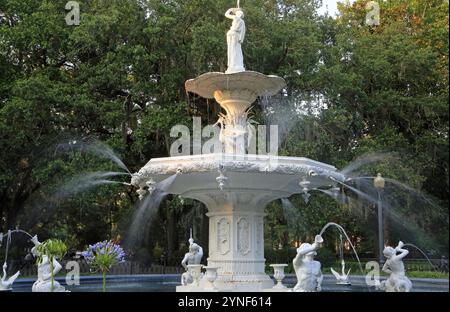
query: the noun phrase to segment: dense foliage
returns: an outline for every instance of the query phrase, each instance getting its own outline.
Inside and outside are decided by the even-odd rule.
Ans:
[[[90,172],[121,170],[112,162],[89,152],[88,143],[71,148],[69,142],[86,142],[94,138],[110,146],[132,172],[139,170],[150,158],[169,155],[170,129],[175,124],[192,125],[192,116],[201,116],[204,124],[214,123],[219,110],[218,105],[184,92],[184,81],[207,71],[224,71],[226,64],[225,32],[229,26],[223,14],[234,0],[80,0],[81,22],[79,26],[66,26],[65,0],[0,0],[0,233],[17,226],[46,237],[57,237],[71,244],[69,248],[80,250],[90,242],[124,237],[137,201],[135,190],[120,184],[109,184],[67,196],[61,196],[60,187],[78,175]],[[344,168],[357,157],[375,152],[393,153],[377,162],[359,168],[359,174],[372,176],[378,171],[387,177],[401,181],[406,185],[385,194],[394,205],[387,229],[389,241],[406,236],[414,242],[448,254],[448,125],[448,0],[381,0],[381,22],[379,26],[365,25],[366,1],[360,0],[351,5],[340,5],[340,17],[318,16],[319,0],[248,0],[243,3],[246,13],[247,37],[244,47],[245,62],[248,69],[284,77],[288,84],[284,99],[280,99],[276,114],[266,114],[259,106],[255,107],[255,119],[262,123],[268,120],[282,125],[280,154],[308,157]],[[327,194],[314,193],[308,205],[295,196],[291,200],[297,211],[287,219],[279,202],[270,203],[266,220],[266,247],[269,259],[291,254],[294,244],[314,236],[327,221],[339,222],[346,228],[360,248],[371,256],[376,242],[376,208],[366,200],[334,202]],[[208,228],[205,207],[200,203],[169,197],[162,204],[152,222],[146,245],[132,252],[137,259],[150,260],[166,255],[174,263],[186,249],[189,228],[193,226],[196,238],[206,247]],[[330,252],[336,238],[330,234]],[[407,216],[407,226],[400,226]]]

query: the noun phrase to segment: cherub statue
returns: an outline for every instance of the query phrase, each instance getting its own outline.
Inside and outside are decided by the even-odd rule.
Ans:
[[[60,285],[57,281],[53,281],[53,288],[52,285],[52,266],[53,266],[53,277],[63,268],[54,258],[53,260],[53,264],[51,265],[49,257],[46,255],[42,255],[38,250],[38,248],[42,243],[39,242],[37,236],[35,236],[30,240],[36,245],[32,248],[31,253],[36,257],[38,257],[38,277],[37,281],[33,284],[32,288],[32,292],[64,292],[66,291],[64,287]]]
[[[186,272],[182,274],[181,280],[181,284],[184,286],[188,285],[193,283],[193,278],[188,270],[188,265],[196,264],[200,264],[203,256],[203,251],[202,247],[195,243],[194,244],[194,240],[191,235],[191,237],[189,240],[190,247],[189,248],[189,252],[185,254],[185,255],[181,263],[181,264],[186,271]]]
[[[381,282],[380,289],[384,290],[387,292],[409,292],[412,287],[412,283],[405,274],[405,269],[403,261],[403,258],[409,254],[409,250],[403,249],[404,244],[401,240],[396,248],[394,248],[389,246],[384,249],[383,254],[387,259],[382,269],[385,272],[390,274],[389,278],[385,281]]]
[[[297,292],[316,292],[321,291],[321,286],[323,278],[321,270],[321,263],[313,259],[317,255],[316,251],[320,248],[323,242],[323,239],[321,235],[316,235],[314,244],[304,243],[297,249],[297,255],[293,261],[293,265],[296,273],[297,279],[297,283],[292,291]]]

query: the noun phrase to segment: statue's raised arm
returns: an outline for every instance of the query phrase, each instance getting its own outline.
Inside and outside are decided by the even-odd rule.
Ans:
[[[225,18],[226,17],[230,19],[234,20],[235,16],[234,13],[236,10],[236,8],[231,8],[227,10],[225,14]]]
[[[409,252],[408,250],[403,248],[404,244],[401,240],[396,248],[395,247],[396,252],[399,252],[400,254],[394,256],[394,259],[398,261],[400,261],[409,254]]]
[[[304,244],[297,249],[297,254],[294,260],[294,265],[300,265],[300,262],[304,256],[314,252],[320,248],[322,243],[323,243],[323,239],[320,235],[316,235],[314,244]]]

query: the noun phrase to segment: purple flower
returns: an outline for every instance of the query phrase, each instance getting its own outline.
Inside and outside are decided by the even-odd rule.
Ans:
[[[89,245],[86,251],[82,252],[82,255],[86,260],[92,266],[103,271],[107,270],[114,265],[125,261],[125,253],[123,249],[117,244],[111,241],[102,241],[104,242],[99,242],[93,245]]]

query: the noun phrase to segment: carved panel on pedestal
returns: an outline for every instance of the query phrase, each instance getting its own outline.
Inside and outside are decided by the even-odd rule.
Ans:
[[[230,251],[230,224],[226,218],[222,218],[218,221],[217,226],[217,249],[220,254],[224,255]]]
[[[241,218],[237,223],[237,243],[238,251],[240,254],[245,255],[249,253],[250,251],[250,226],[248,220],[245,218]]]

